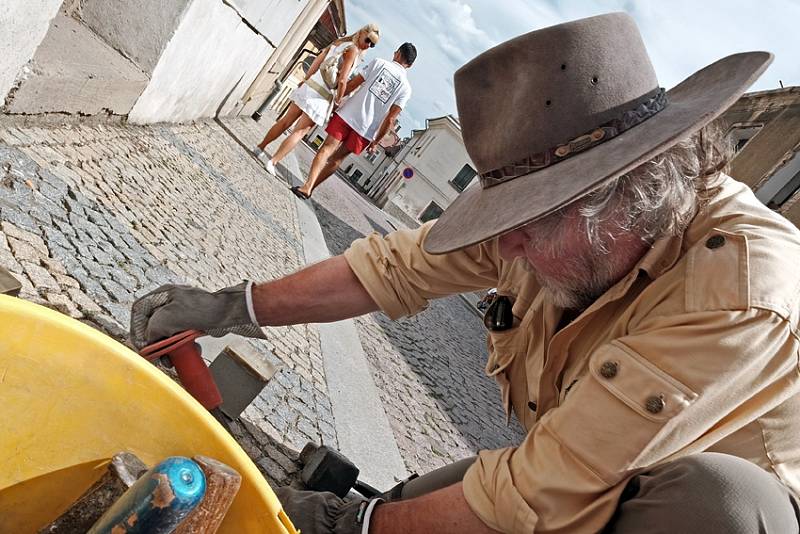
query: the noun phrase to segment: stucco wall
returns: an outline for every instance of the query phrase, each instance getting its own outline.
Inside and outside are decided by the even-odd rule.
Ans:
[[[219,0],[193,0],[153,71],[150,83],[132,109],[128,119],[133,123],[178,122],[214,116],[224,100],[227,104],[219,114],[227,114],[248,88],[274,49],[267,42],[244,23],[239,13]]]
[[[401,170],[408,165],[415,170],[415,176],[409,180],[402,180],[402,185],[390,197],[389,201],[415,219],[433,201],[444,210],[460,193],[448,182],[453,179],[466,163],[471,163],[459,134],[452,128],[439,124],[432,124],[423,136],[407,154],[397,168]]]
[[[391,199],[390,202],[396,205],[414,219],[417,219],[423,210],[433,201],[444,210],[453,201],[444,196],[438,191],[430,186],[430,181],[418,171],[413,178],[409,180],[404,180],[403,185]]]
[[[447,200],[448,205],[458,196],[458,191],[448,182],[454,178],[464,165],[471,162],[459,134],[451,128],[444,126],[430,127],[426,135],[434,135],[433,141],[428,144],[422,143],[425,147],[419,152],[411,151],[407,160],[411,165],[418,169]],[[420,181],[412,179],[409,184]]]
[[[32,58],[37,48],[43,39],[53,18],[62,4],[62,0],[3,0],[0,12],[0,106],[5,105],[5,98],[12,87],[23,66]]]
[[[286,35],[289,29],[310,0],[229,0],[229,2],[240,14],[244,18],[263,35],[270,41],[273,46],[277,47]]]
[[[121,52],[148,74],[152,73],[163,50],[175,32],[182,16],[190,0],[82,0],[79,15],[82,21],[114,48]]]

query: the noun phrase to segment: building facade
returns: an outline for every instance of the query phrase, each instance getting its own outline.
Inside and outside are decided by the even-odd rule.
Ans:
[[[257,99],[275,84],[275,76],[307,40],[310,31],[333,6],[342,30],[344,25],[343,3],[329,0],[113,0],[40,0],[8,0],[0,17],[0,100],[3,112],[13,114],[58,113],[121,115],[133,123],[178,122],[213,116],[241,114],[262,104]]]
[[[800,87],[788,87],[779,89],[746,94],[723,115],[722,119],[735,146],[736,154],[731,164],[730,175],[747,184],[754,190],[757,197],[768,206],[784,215],[796,225],[800,224]]]
[[[376,181],[373,190],[368,193],[377,203],[383,202],[383,210],[411,224],[419,224],[438,217],[476,177],[477,173],[465,149],[458,120],[450,114],[443,117],[428,119],[424,130],[414,131],[412,137],[392,167]]]

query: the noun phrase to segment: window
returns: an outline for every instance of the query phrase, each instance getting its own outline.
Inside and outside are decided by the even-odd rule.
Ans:
[[[434,202],[431,202],[423,211],[420,215],[419,218],[420,221],[425,222],[436,219],[443,213],[443,209]]]
[[[449,183],[458,191],[461,192],[465,190],[472,180],[477,174],[477,171],[470,166],[469,164],[465,164],[463,168],[459,172]]]
[[[316,57],[315,55],[308,55],[301,61],[302,69],[304,74],[307,74]]]
[[[351,180],[354,182],[357,182],[363,175],[363,173],[359,170],[358,169],[354,171],[351,176]]]
[[[748,125],[740,124],[733,127],[729,130],[729,136],[734,147],[734,152],[739,152],[749,141],[753,137],[759,132],[763,125],[759,124],[750,124]]]
[[[778,209],[782,207],[784,203],[792,199],[800,188],[800,151],[799,151],[766,180],[761,187],[755,191],[756,197],[772,209]]]
[[[800,172],[799,170],[777,194],[772,200],[767,203],[767,206],[773,209],[778,209],[796,193],[800,187]]]
[[[378,151],[376,150],[375,152],[369,153],[365,153],[365,159],[371,163],[374,163],[378,156]]]

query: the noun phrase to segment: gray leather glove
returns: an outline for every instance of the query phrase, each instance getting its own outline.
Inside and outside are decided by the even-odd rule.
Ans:
[[[247,282],[243,282],[238,285],[222,289],[213,293],[197,288],[181,285],[164,285],[136,300],[132,306],[130,334],[133,345],[138,349],[183,331],[188,330],[198,330],[215,337],[220,337],[228,333],[232,333],[248,337],[265,338],[261,328],[251,320],[246,296],[251,284]]]
[[[342,499],[330,492],[322,492],[297,490],[290,487],[280,487],[274,491],[289,518],[297,529],[303,534],[368,534],[369,521],[373,508],[380,503],[382,499],[376,499],[369,501],[361,499],[347,501]]]

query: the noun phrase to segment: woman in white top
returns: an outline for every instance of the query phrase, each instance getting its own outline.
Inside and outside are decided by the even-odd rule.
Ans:
[[[374,24],[368,24],[351,35],[340,38],[319,53],[300,85],[291,96],[292,101],[287,110],[270,129],[263,140],[253,151],[258,158],[267,146],[294,124],[292,132],[281,144],[276,152],[266,165],[267,171],[275,175],[275,165],[289,153],[296,145],[315,125],[324,125],[330,117],[334,104],[338,105],[343,97],[348,79],[353,68],[361,59],[364,52],[378,43],[379,37],[379,28]],[[330,56],[330,61],[324,61]]]

